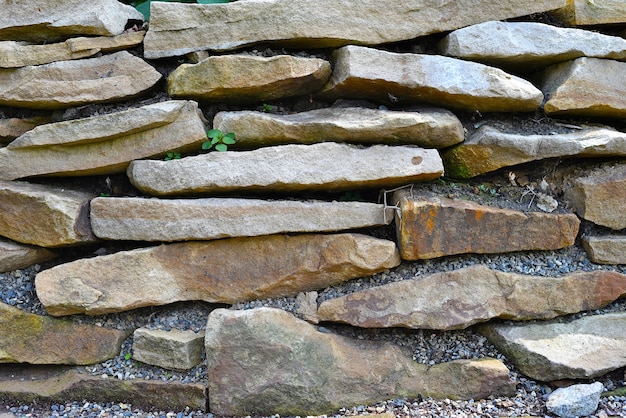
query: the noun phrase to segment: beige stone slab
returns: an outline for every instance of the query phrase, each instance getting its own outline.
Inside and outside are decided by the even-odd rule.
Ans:
[[[626,4],[620,0],[567,0],[567,6],[552,12],[559,18],[572,25],[601,25],[621,23],[626,23]]]
[[[0,272],[6,272],[24,268],[32,265],[53,259],[58,255],[53,252],[44,248],[21,244],[8,240],[0,239]]]
[[[132,359],[148,364],[174,370],[185,370],[193,368],[202,362],[202,354],[204,342],[204,332],[199,333],[189,330],[181,330],[177,329],[165,330],[154,330],[143,327],[134,331],[133,338]]]
[[[605,264],[626,264],[626,235],[597,235],[591,236],[587,235],[582,238],[582,243],[589,257],[594,263]]]

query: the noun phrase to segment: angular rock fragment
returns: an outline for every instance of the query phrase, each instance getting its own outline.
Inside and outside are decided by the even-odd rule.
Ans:
[[[89,221],[89,200],[95,196],[88,193],[66,190],[58,188],[15,181],[0,181],[0,235],[20,243],[31,244],[43,247],[56,247],[89,243],[98,240],[92,233]]]
[[[470,178],[503,168],[538,160],[557,157],[601,157],[626,156],[626,134],[621,132],[606,128],[587,128],[573,133],[545,135],[541,134],[529,135],[508,133],[486,125],[481,127],[466,141],[442,153],[447,176],[458,178]]]
[[[600,382],[596,382],[592,384],[579,384],[557,389],[549,395],[546,403],[546,407],[549,412],[563,418],[576,418],[593,414],[598,407],[600,397],[604,389],[604,385]]]
[[[513,69],[517,71],[533,69],[585,56],[621,60],[626,59],[626,39],[575,28],[562,28],[535,22],[510,22],[490,21],[454,31],[445,37],[438,45],[441,54],[479,62],[500,67]]]
[[[601,264],[626,264],[626,235],[594,236],[587,235],[582,238],[582,243],[591,261]]]
[[[16,118],[0,119],[0,143],[8,143],[28,131],[39,125],[51,122],[50,118],[45,116],[37,116],[39,117],[23,118]]]
[[[133,335],[133,359],[144,363],[174,370],[184,370],[193,368],[202,361],[202,353],[204,342],[204,334],[199,334],[192,331],[188,331],[173,329],[168,331],[162,330],[153,330],[145,328],[138,328]]]
[[[429,197],[411,196],[410,192],[403,190],[395,193],[394,200],[401,211],[396,221],[398,241],[402,258],[406,260],[428,259],[456,254],[473,253],[484,254],[531,250],[554,250],[574,245],[580,222],[575,214],[549,214],[541,212],[525,212],[488,206],[469,201],[435,196]]]
[[[511,325],[501,324],[491,324],[481,325],[479,330],[525,374],[540,381],[550,381],[566,379],[587,379],[603,375],[613,370],[626,366],[626,353],[623,348],[626,343],[626,312],[619,312],[584,317],[568,322],[553,321]]]
[[[0,239],[0,273],[19,269],[27,267],[37,263],[41,263],[52,259],[56,257],[56,254],[48,249],[16,243],[16,242]]]
[[[331,70],[330,63],[322,59],[297,57],[285,55],[274,56],[269,58],[247,55],[226,55],[210,57],[197,64],[182,64],[168,76],[168,92],[170,96],[195,99],[200,101],[253,102],[268,101],[308,94],[319,90],[328,80]]]
[[[30,66],[14,69],[0,69],[0,105],[44,109],[57,109],[93,103],[112,102],[132,98],[146,91],[155,85],[161,77],[160,73],[142,59],[134,56],[126,51],[122,51],[100,57],[69,61],[62,61],[39,66]]]
[[[432,33],[450,30],[489,20],[499,20],[554,9],[565,6],[565,0],[508,0],[495,3],[486,1],[460,0],[446,0],[435,3],[411,2],[391,2],[380,8],[380,2],[373,0],[363,0],[356,3],[343,4],[332,0],[307,0],[295,2],[288,0],[272,0],[260,2],[235,2],[226,4],[204,5],[156,2],[152,5],[150,27],[145,42],[145,56],[149,59],[180,55],[204,49],[224,51],[266,42],[290,48],[326,48],[353,44],[372,45],[407,40]],[[206,26],[210,21],[210,31]]]
[[[182,241],[215,239],[229,237],[255,236],[291,232],[329,232],[383,225],[393,220],[393,212],[389,209],[386,217],[384,213],[384,205],[364,202],[283,201],[271,201],[255,199],[221,198],[185,199],[101,198],[96,198],[91,203],[91,224],[95,235],[102,239],[149,241]]]
[[[121,252],[110,255],[78,260],[42,271],[35,278],[37,294],[49,314],[57,316],[76,313],[99,314],[123,311],[145,306],[162,305],[178,301],[199,300],[218,303],[230,303],[290,295],[294,296],[301,292],[323,288],[354,278],[366,276],[397,266],[400,262],[394,242],[357,234],[338,234],[334,235],[301,235],[293,236],[277,235],[249,238],[237,238],[205,242],[187,242]]]
[[[79,325],[69,321],[32,314],[3,303],[0,303],[0,353],[0,363],[60,364],[75,365],[83,365],[99,363],[112,358],[119,354],[123,340],[129,335],[126,331],[108,329],[93,325]]]
[[[460,329],[495,318],[514,320],[551,319],[561,315],[600,308],[626,294],[626,275],[607,271],[579,272],[556,278],[524,275],[491,270],[485,266],[479,265],[452,271],[436,273],[423,277],[383,285],[321,302],[318,311],[319,321],[333,321],[368,328],[398,327],[445,330]]]
[[[396,397],[430,396],[436,398],[463,399],[512,394],[515,389],[504,364],[495,359],[461,360],[430,366],[416,363],[394,343],[352,339],[336,335],[298,319],[285,311],[269,308],[259,308],[254,310],[237,311],[218,309],[209,314],[206,336],[206,348],[211,412],[219,415],[236,416],[277,414],[306,416],[326,414],[339,408],[366,404]]]
[[[331,108],[314,110],[295,114],[282,115],[248,111],[230,112],[219,112],[214,119],[214,127],[224,132],[236,132],[237,147],[256,147],[292,143],[309,144],[327,141],[372,144],[411,144],[426,148],[444,148],[462,142],[464,138],[463,126],[455,115],[445,109],[424,109],[417,111],[394,111],[352,107],[354,108]]]
[[[43,175],[91,175],[124,172],[131,160],[155,156],[163,156],[169,151],[198,151],[206,137],[204,119],[196,103],[192,101],[167,101],[128,110],[85,118],[41,125],[25,133],[0,151],[0,179],[9,180],[25,177]]]
[[[347,46],[335,51],[334,56],[335,64],[331,78],[319,95],[322,99],[336,99],[341,98],[364,99],[386,102],[419,102],[469,111],[494,112],[522,112],[533,111],[539,107],[543,99],[542,93],[528,81],[509,74],[499,69],[481,64],[443,56],[389,52],[360,46]]]
[[[242,152],[216,152],[174,161],[134,161],[129,165],[127,173],[133,185],[147,194],[160,195],[181,195],[235,191],[286,191],[313,190],[336,191],[363,188],[376,188],[401,185],[414,181],[425,181],[440,177],[444,170],[437,150],[427,150],[415,147],[376,145],[366,148],[334,143],[321,143],[310,145],[283,145]]]
[[[591,1],[579,0],[567,0],[567,6],[553,11],[552,13],[570,25],[601,25],[621,23],[626,23],[626,4],[620,0],[595,0]]]

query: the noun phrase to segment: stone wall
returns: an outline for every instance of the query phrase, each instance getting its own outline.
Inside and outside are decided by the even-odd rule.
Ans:
[[[3,284],[0,307],[0,398],[23,401],[77,399],[132,402],[162,408],[206,408],[218,415],[314,415],[393,398],[479,399],[514,396],[519,375],[542,382],[599,379],[626,366],[626,306],[618,300],[626,294],[626,32],[626,8],[621,2],[544,0],[410,2],[303,0],[242,1],[212,5],[154,2],[149,25],[135,9],[114,0],[36,2],[7,1],[0,14],[0,267],[0,280],[19,282],[20,289]],[[461,330],[484,335],[501,353],[498,359],[463,358],[423,364],[398,344],[366,337],[384,329],[400,329],[407,334]],[[108,362],[128,362],[131,356],[137,363],[175,370],[206,370],[200,379],[160,382],[121,375],[107,379],[89,374]],[[171,307],[183,318],[188,307],[202,326],[163,326],[152,319]],[[209,128],[236,135],[226,152],[203,150]]]

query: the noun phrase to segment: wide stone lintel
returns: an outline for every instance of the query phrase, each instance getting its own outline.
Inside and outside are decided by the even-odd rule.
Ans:
[[[0,239],[0,273],[20,269],[55,258],[58,255],[47,249],[39,247],[22,244],[12,241]]]
[[[582,238],[582,243],[589,257],[594,263],[605,264],[626,264],[626,235],[622,234],[623,235],[587,235]]]

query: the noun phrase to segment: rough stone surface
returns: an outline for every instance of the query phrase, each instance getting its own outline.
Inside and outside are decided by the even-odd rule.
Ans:
[[[95,196],[88,193],[78,192],[47,186],[14,181],[0,181],[0,234],[5,237],[17,242],[45,247],[56,247],[94,242],[96,239],[91,230],[88,211],[89,200]]]
[[[225,55],[211,57],[197,64],[182,64],[169,75],[167,89],[170,96],[188,98],[205,101],[232,102],[255,102],[268,101],[312,93],[322,88],[330,76],[331,68],[329,62],[321,59],[297,57],[285,55],[266,57],[246,55]]]
[[[414,279],[391,283],[322,302],[318,310],[318,320],[347,323],[356,326],[368,328],[404,327],[418,329],[436,329],[443,330],[460,329],[495,318],[514,320],[550,319],[562,315],[600,308],[626,294],[626,275],[605,271],[574,273],[558,278],[530,276],[491,270],[485,266],[480,265],[447,272],[442,272]]]
[[[540,212],[525,212],[509,209],[502,209],[479,204],[474,202],[437,196],[411,196],[410,192],[403,190],[394,194],[394,201],[400,209],[401,216],[397,216],[396,222],[398,241],[402,258],[408,260],[427,259],[457,254],[472,253],[499,253],[530,250],[554,250],[573,245],[577,235],[580,223],[575,214],[551,214]],[[506,231],[507,239],[502,239],[502,231]]]
[[[199,150],[206,137],[204,119],[196,103],[192,101],[167,101],[113,113],[42,125],[27,132],[9,144],[6,148],[0,149],[0,178],[6,180],[39,175],[87,175],[117,173],[125,171],[131,160],[149,157],[163,157],[169,150],[186,151]]]
[[[416,181],[425,181],[440,177],[444,170],[437,150],[427,150],[416,147],[375,145],[368,148],[360,148],[344,144],[330,143],[322,143],[310,145],[284,145],[243,152],[215,152],[174,161],[133,161],[126,171],[133,185],[147,194],[160,195],[175,195],[238,191],[283,191],[314,190],[335,191],[352,189],[389,187]]]
[[[389,209],[385,218],[384,205],[364,202],[339,202],[245,199],[233,198],[173,199],[115,198],[97,198],[91,201],[90,219],[94,234],[101,239],[148,241],[181,241],[214,239],[230,237],[253,236],[292,232],[330,232],[384,225],[393,221],[393,212]]]
[[[429,367],[414,361],[394,343],[354,340],[329,333],[278,309],[260,308],[246,311],[215,310],[208,316],[206,344],[210,402],[209,408],[215,414],[231,416],[262,415],[272,414],[310,416],[328,413],[341,407],[354,406],[396,397],[415,397],[419,394],[436,398],[445,397],[455,399],[482,398],[492,395],[514,393],[514,387],[509,377],[507,368],[498,360],[454,361]]]
[[[626,312],[619,312],[585,317],[564,323],[557,320],[517,325],[495,324],[481,325],[479,329],[488,339],[516,365],[521,372],[534,379],[542,381],[550,381],[566,379],[586,379],[600,376],[616,369],[626,366],[626,353],[623,348],[626,343]]]
[[[56,254],[48,249],[21,244],[11,241],[0,239],[0,273],[11,271],[23,268],[55,258]]]
[[[41,117],[23,118],[16,118],[0,119],[0,143],[8,143],[28,131],[39,125],[51,122],[50,118],[45,116],[39,116]]]
[[[582,238],[582,243],[591,261],[601,264],[626,264],[626,235],[618,235],[604,236],[600,235],[594,236],[587,235]]]
[[[144,306],[162,305],[178,301],[193,300],[220,303],[229,303],[282,296],[295,296],[300,292],[323,288],[354,278],[366,276],[397,266],[400,261],[394,242],[357,234],[337,234],[333,235],[301,235],[293,236],[277,235],[249,238],[237,238],[207,242],[188,242],[120,252],[115,254],[80,260],[57,266],[39,273],[35,279],[37,295],[50,315],[63,315],[76,313],[99,314],[128,310]],[[243,256],[247,262],[240,263]]]
[[[564,7],[552,12],[567,23],[573,25],[600,25],[620,23],[626,23],[626,4],[620,0],[567,0],[567,5]]]
[[[140,58],[136,57],[125,51],[122,51],[100,57],[69,61],[64,61],[38,66],[30,66],[14,69],[0,69],[0,105],[44,109],[57,109],[93,103],[111,102],[132,98],[149,89],[159,81],[161,74]]]
[[[162,330],[153,330],[145,328],[138,328],[133,335],[133,352],[132,357],[134,360],[168,369],[179,370],[191,369],[202,362],[202,353],[204,342],[204,334],[199,334],[192,331],[188,331],[173,329],[168,331]]]
[[[0,40],[21,40],[39,42],[45,42],[55,39],[62,39],[77,35],[103,35],[108,36],[121,34],[124,30],[129,19],[143,21],[143,15],[134,8],[115,0],[97,0],[86,3],[80,0],[65,0],[61,2],[54,0],[43,0],[32,3],[25,3],[21,1],[7,1],[0,12]]]
[[[562,28],[535,22],[509,22],[491,21],[457,30],[446,36],[439,44],[439,52],[445,55],[476,61],[495,66],[514,69],[518,72],[522,69],[529,70],[585,56],[589,57],[606,58],[621,60],[626,59],[626,40],[620,37],[606,35],[586,30],[571,28]]]
[[[359,46],[346,46],[334,51],[335,64],[330,80],[318,96],[324,99],[336,99],[341,98],[364,99],[387,102],[420,102],[469,111],[494,112],[516,112],[535,111],[541,104],[544,95],[529,82],[496,68],[477,63],[444,56],[390,52]]]
[[[626,134],[608,128],[586,128],[577,132],[562,134],[537,134],[529,135],[504,132],[490,126],[486,125],[481,127],[466,141],[442,153],[447,176],[459,178],[468,178],[494,171],[498,169],[543,159],[558,157],[601,157],[626,156]]]
[[[592,384],[579,384],[557,389],[549,395],[546,404],[547,411],[563,418],[576,418],[593,414],[597,409],[601,394],[604,388],[602,382],[596,382]]]
[[[539,84],[546,98],[543,110],[550,115],[558,115],[612,118],[626,118],[626,63],[613,60],[583,57],[575,60],[553,65],[546,69]]]
[[[317,315],[318,306],[317,301],[318,296],[318,292],[314,291],[310,292],[300,292],[296,298],[296,311],[302,318],[308,322],[315,324],[319,323],[319,319]]]
[[[374,0],[363,0],[358,3],[345,3],[332,0],[307,0],[296,2],[288,0],[271,0],[260,2],[238,2],[214,5],[205,5],[165,3],[152,4],[150,26],[145,42],[145,57],[151,59],[179,55],[204,49],[224,51],[266,42],[293,48],[324,48],[341,46],[349,44],[380,44],[411,39],[432,33],[450,30],[489,20],[498,20],[556,9],[565,5],[565,0],[506,0],[497,3],[471,0],[445,0],[435,4],[418,1],[394,2],[381,7],[379,2]],[[206,21],[211,22],[211,30],[207,30]]]
[[[127,337],[128,333],[124,331],[108,329],[92,325],[79,325],[69,321],[32,314],[0,302],[0,334],[2,338],[0,342],[0,363],[60,364],[75,365],[82,365],[98,363],[112,358],[119,354],[123,340]]]
[[[224,132],[236,132],[237,147],[253,147],[293,143],[310,144],[325,141],[359,143],[370,144],[374,143],[391,144],[412,144],[425,148],[444,148],[462,142],[464,138],[463,125],[453,113],[443,109],[421,109],[417,111],[395,111],[352,107],[350,108],[326,108],[293,114],[281,115],[250,111],[230,112],[220,112],[214,117],[214,127]]]

